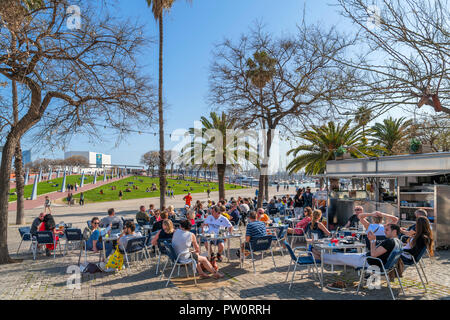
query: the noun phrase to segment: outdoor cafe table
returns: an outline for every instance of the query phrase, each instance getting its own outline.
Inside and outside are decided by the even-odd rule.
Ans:
[[[227,262],[231,261],[230,260],[230,245],[231,239],[236,238],[240,239],[239,240],[239,251],[240,249],[242,244],[241,233],[231,233],[233,234],[226,233],[225,235],[209,234],[204,234],[202,233],[197,235],[197,237],[206,241],[224,240],[228,239],[227,244]],[[208,256],[212,255],[211,254],[211,245],[209,245],[208,248]],[[242,264],[240,259],[240,265],[242,268]]]
[[[356,242],[352,244],[346,244],[339,242],[338,244],[330,246],[328,241],[322,241],[326,239],[324,239],[313,243],[312,242],[312,246],[317,249],[320,250],[321,256],[320,261],[321,259],[321,276],[320,278],[321,288],[323,291],[323,268],[324,270],[323,263],[323,253],[326,251],[332,251],[338,249],[343,249],[345,254],[347,249],[361,249],[365,248],[365,244],[360,242]]]

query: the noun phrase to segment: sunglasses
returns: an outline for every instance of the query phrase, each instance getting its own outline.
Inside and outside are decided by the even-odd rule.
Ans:
[[[98,225],[99,223],[99,222],[95,222],[91,224]]]

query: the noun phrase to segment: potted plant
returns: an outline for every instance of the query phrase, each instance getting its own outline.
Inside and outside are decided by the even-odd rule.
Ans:
[[[410,142],[410,152],[413,153],[421,153],[422,151],[422,145],[421,141],[416,138],[412,138]]]
[[[335,160],[343,160],[343,156],[346,151],[346,149],[341,146],[337,148],[334,153],[335,153]]]

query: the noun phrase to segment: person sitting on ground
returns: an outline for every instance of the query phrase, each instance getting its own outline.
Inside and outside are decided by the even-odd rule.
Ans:
[[[245,243],[241,244],[240,252],[239,249],[236,253],[238,257],[243,257],[241,253],[242,252],[246,252],[243,250],[250,250],[250,248],[249,244],[252,239],[259,237],[266,236],[267,234],[266,225],[262,222],[257,220],[257,214],[254,210],[249,213],[249,223],[247,224],[246,231]],[[250,253],[246,253],[246,257],[248,254]]]
[[[401,228],[401,233],[409,237],[410,237],[414,236],[416,229],[416,223],[405,229],[406,228]],[[428,215],[426,210],[424,209],[419,209],[415,211],[415,214],[416,222],[419,217],[424,217],[428,219],[427,217]],[[405,236],[405,240],[406,242],[406,238]]]
[[[258,208],[257,213],[257,220],[263,222],[266,226],[273,222],[271,220],[269,217],[265,212],[266,211],[262,208]]]
[[[118,240],[119,247],[121,250],[125,250],[128,240],[132,239],[133,238],[140,237],[143,235],[139,232],[135,232],[135,227],[136,229],[135,223],[132,221],[126,221],[124,228]]]
[[[148,224],[150,221],[150,217],[148,213],[146,212],[145,207],[144,205],[141,205],[139,210],[136,215],[136,221],[142,220],[143,221],[145,220]]]
[[[358,217],[360,221],[363,225],[366,231],[373,231],[376,236],[384,236],[384,229],[385,225],[382,224],[383,220],[383,218],[386,218],[386,223],[397,224],[399,219],[395,216],[384,213],[377,211],[376,211],[372,213],[359,213]],[[368,217],[372,217],[373,222],[372,224],[365,218]]]
[[[91,219],[92,232],[89,238],[86,242],[86,249],[92,251],[96,253],[100,250],[103,250],[103,245],[101,239],[100,241],[101,236],[103,236],[106,234],[102,234],[100,229],[99,226],[100,222],[98,217],[95,217]],[[106,257],[108,257],[112,251],[113,247],[111,242],[107,241],[105,244],[105,253]],[[110,232],[110,230],[107,231]]]
[[[103,218],[100,222],[99,226],[102,228],[105,228],[111,225],[117,225],[118,223],[118,230],[122,230],[123,228],[123,222],[121,218],[117,216],[116,217],[115,210],[112,208],[111,207],[108,211],[108,216]]]
[[[168,220],[168,215],[167,211],[162,211],[159,215],[160,219],[161,220],[157,221],[153,224],[152,231],[153,232],[155,232],[162,229],[163,221]]]
[[[363,213],[363,207],[361,206],[355,206],[354,210],[354,214],[350,217],[344,227],[345,228],[356,228],[360,220],[358,217],[359,215]]]
[[[413,256],[416,262],[417,262],[419,255],[426,247],[431,256],[433,256],[434,241],[430,223],[427,217],[419,216],[416,221],[416,231],[412,231],[412,237],[408,238],[407,244],[403,247],[403,252],[401,256],[402,261],[406,264],[409,265],[413,263]]]
[[[305,207],[304,210],[304,218],[297,223],[295,227],[296,228],[288,228],[287,232],[288,234],[303,235],[305,230],[308,225],[312,220],[313,210],[309,207]]]
[[[162,225],[162,229],[158,231],[158,233],[152,238],[151,243],[155,248],[158,244],[158,239],[159,241],[168,240],[172,240],[173,234],[175,230],[173,224],[171,220],[164,220]]]
[[[379,258],[384,265],[394,249],[400,249],[402,246],[401,242],[398,238],[398,234],[400,233],[400,227],[395,224],[387,224],[384,229],[386,240],[385,240],[377,246],[376,243],[376,235],[371,231],[368,232],[367,236],[370,241],[370,253],[335,253],[329,254],[325,252],[322,256],[323,262],[327,264],[338,265],[347,265],[356,268],[360,268],[364,266],[365,257]],[[381,266],[378,260],[375,260],[368,258],[366,268],[369,265],[375,265],[381,268]],[[315,258],[315,259],[321,260],[321,253],[313,247],[312,252]]]
[[[45,213],[43,212],[41,212],[38,217],[34,219],[30,228],[30,233],[32,236],[35,235],[40,228],[41,223],[44,221]]]
[[[228,228],[230,234],[233,230],[233,226],[227,218],[220,214],[220,208],[216,206],[211,208],[211,214],[204,221],[203,226],[207,226],[209,229],[209,233],[213,233],[217,235],[219,234],[220,227]],[[225,240],[211,240],[213,241],[205,241],[205,247],[208,251],[208,246],[209,242],[213,245],[218,246],[217,261],[222,262],[222,255],[224,248],[224,244]]]
[[[201,278],[209,278],[209,275],[204,272],[203,268],[212,273],[214,278],[218,279],[224,277],[224,275],[218,271],[216,271],[206,257],[199,255],[200,249],[195,236],[192,232],[190,232],[192,225],[188,220],[182,220],[180,224],[180,228],[175,231],[172,238],[172,245],[174,249],[177,256],[181,254],[179,261],[183,262],[190,259],[190,253],[188,253],[192,246],[195,248],[192,254],[194,259],[197,263],[197,270]]]
[[[306,226],[305,232],[309,237],[310,240],[312,237],[312,233],[314,233],[318,234],[318,238],[321,239],[330,236],[331,234],[329,231],[320,221],[322,217],[322,212],[317,209],[313,211],[311,222]]]

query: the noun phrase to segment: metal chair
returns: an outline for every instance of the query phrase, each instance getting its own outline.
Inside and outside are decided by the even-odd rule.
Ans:
[[[291,260],[288,269],[286,277],[285,282],[287,281],[292,263],[294,261],[294,269],[289,289],[290,290],[294,279],[297,266],[308,266],[308,274],[310,274],[310,266],[314,266],[317,276],[320,282],[321,279],[317,263],[321,263],[321,261],[315,259],[311,251],[307,251],[302,248],[297,247],[293,249],[292,248],[285,239],[284,244],[288,252],[291,257]],[[295,252],[300,250],[307,255],[305,256],[295,256]]]
[[[293,227],[294,233],[289,235],[291,238],[291,242],[290,246],[293,247],[294,239],[306,239],[305,230],[303,228],[299,228],[295,227],[294,228]],[[302,234],[296,234],[295,232],[301,230],[302,232]]]
[[[52,231],[37,231],[35,235],[36,237],[36,241],[32,241],[33,260],[36,260],[37,252],[38,245],[51,244],[54,246],[53,254],[54,260],[56,257],[56,246],[59,242],[60,241],[56,241],[56,237],[54,235]],[[60,250],[61,255],[62,254],[61,247],[62,246],[59,246]]]
[[[23,241],[28,241],[32,242],[33,241],[33,238],[30,232],[30,227],[21,227],[19,228],[18,229],[21,237],[21,241],[17,250],[17,253],[15,254],[18,254]],[[30,250],[32,246],[32,243],[30,245]]]
[[[424,247],[417,257],[417,259],[416,259],[411,255],[412,260],[406,259],[402,259],[403,263],[404,263],[405,269],[409,266],[414,265],[418,274],[424,289],[427,293],[427,289],[422,277],[422,276],[419,270],[419,265],[422,272],[426,282],[428,285],[428,280],[424,270],[420,262],[421,261],[423,256],[427,251],[427,247]]]
[[[283,241],[285,238],[287,234],[288,226],[284,226],[280,228],[278,228],[278,232],[274,235],[272,235],[272,241],[276,241],[280,249],[282,256],[284,256],[283,248],[280,241]]]
[[[270,250],[275,269],[276,269],[276,265],[271,244],[272,242],[273,236],[271,235],[266,235],[268,236],[257,237],[250,239],[249,246],[250,251],[251,255],[254,272],[255,275],[256,273],[255,264],[254,253],[259,252],[261,252],[261,262],[263,259],[263,255],[264,251],[266,251]],[[243,264],[244,266],[245,258],[245,254],[243,254]]]
[[[167,287],[169,283],[176,266],[180,266],[185,265],[186,275],[188,278],[189,276],[187,265],[191,264],[192,266],[195,285],[197,284],[195,273],[196,269],[196,263],[193,257],[192,252],[188,251],[188,250],[177,255],[171,243],[170,244],[166,241],[162,241],[162,246],[165,248],[168,259],[162,271],[160,280],[164,274],[165,269],[169,261],[174,265],[167,281],[166,286]],[[180,257],[185,254],[189,254],[191,256],[186,260],[180,262]],[[179,273],[179,267],[178,269],[178,275]]]
[[[403,294],[405,294],[404,292],[402,283],[397,270],[396,265],[403,251],[402,248],[396,245],[397,246],[393,249],[386,262],[386,264],[383,264],[381,259],[377,258],[369,257],[365,257],[364,262],[364,266],[362,267],[361,274],[356,294],[359,294],[360,287],[364,277],[365,271],[367,269],[366,265],[368,265],[367,260],[369,259],[374,260],[379,262],[382,268],[381,271],[372,270],[374,274],[379,276],[384,275],[386,279],[392,298],[395,300],[395,296],[394,295],[390,284],[390,280],[387,274],[394,269],[397,278],[398,278],[401,289]],[[361,268],[356,268],[356,270],[360,270]]]
[[[147,237],[138,237],[134,238],[131,238],[127,240],[126,246],[123,251],[119,245],[119,251],[123,254],[124,254],[128,269],[130,266],[128,256],[129,254],[133,253],[135,254],[139,252],[143,253],[145,258],[146,258],[148,265],[149,263],[149,255],[147,250],[146,243]]]
[[[63,262],[64,262],[67,252],[69,244],[74,243],[79,243],[80,247],[80,252],[78,264],[80,263],[81,252],[82,252],[83,247],[83,243],[85,243],[81,229],[72,228],[68,228],[64,230],[66,240],[65,244],[65,248],[63,256]]]
[[[171,244],[171,240],[165,239],[158,239],[158,241],[156,249],[158,253],[158,259],[156,269],[156,276],[158,273],[161,259],[161,255],[163,254],[167,254],[166,249],[162,244],[164,241],[168,243],[169,244]],[[152,238],[153,237],[155,236],[157,232],[156,232],[152,234]]]

